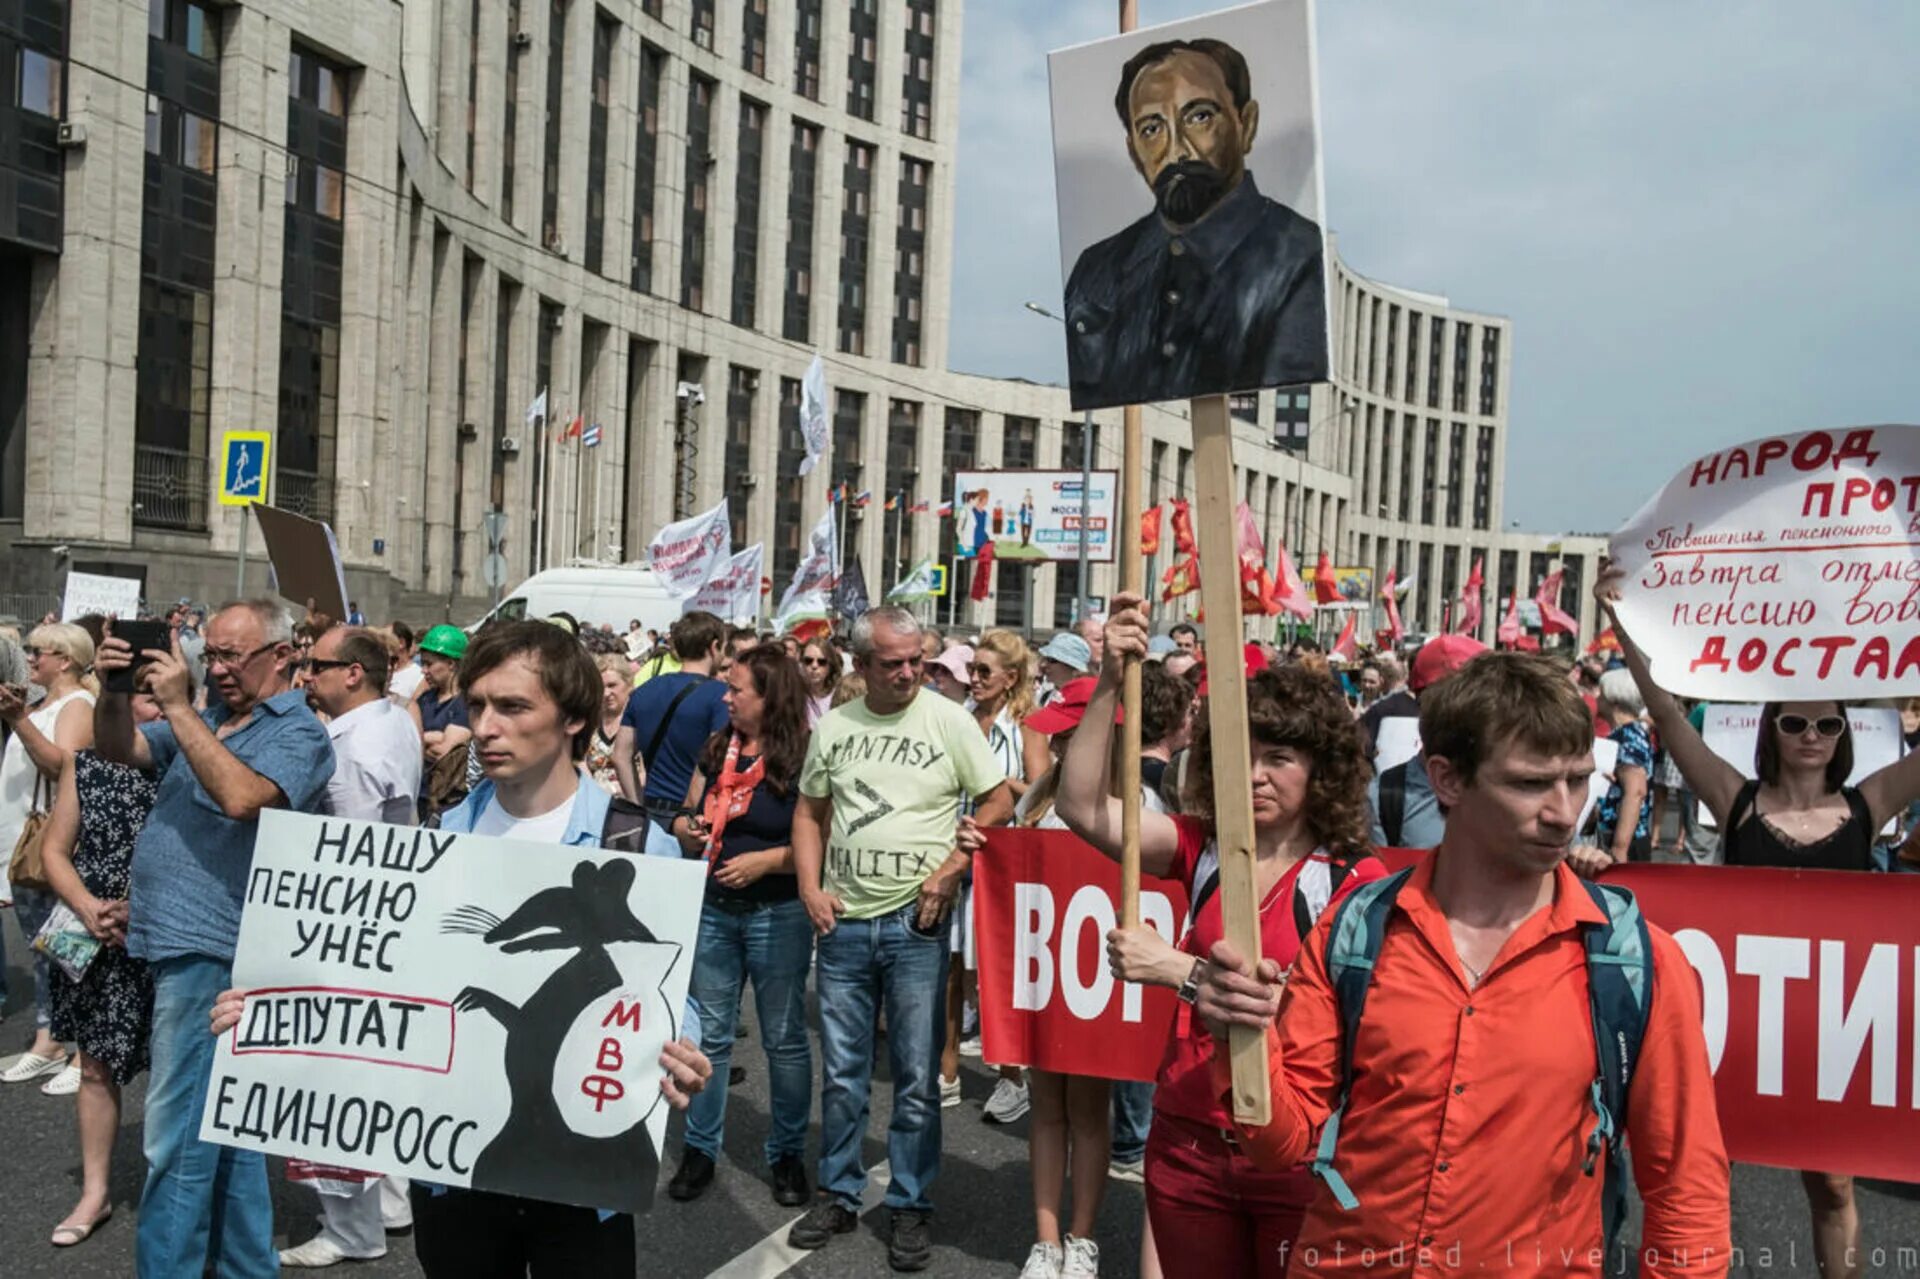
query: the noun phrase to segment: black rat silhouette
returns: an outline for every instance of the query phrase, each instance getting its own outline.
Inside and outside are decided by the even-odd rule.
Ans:
[[[644,1124],[659,1096],[657,1089],[611,1078],[632,1061],[605,1068],[610,1081],[583,1088],[582,1073],[568,1062],[589,1060],[602,1032],[599,1005],[620,992],[635,1002],[631,1013],[671,1032],[671,1016],[659,984],[678,957],[679,945],[661,942],[632,914],[627,901],[636,874],[630,862],[618,859],[599,865],[583,860],[574,867],[570,885],[540,890],[501,921],[479,906],[465,906],[447,918],[446,931],[479,932],[504,954],[561,949],[577,950],[518,1007],[491,991],[468,985],[453,999],[456,1009],[489,1012],[507,1031],[504,1063],[512,1104],[506,1124],[475,1159],[472,1178],[477,1189],[596,1207],[630,1209],[650,1202],[659,1158]],[[638,943],[659,949],[648,980],[636,984],[607,951],[617,943]],[[599,1133],[581,1130],[581,1114],[570,1116],[559,1099],[577,1097],[585,1091],[576,1108]],[[589,1009],[595,1009],[592,1027],[580,1024]],[[638,1074],[651,1082],[651,1058]],[[585,1047],[587,1055],[562,1051],[573,1044]],[[625,1101],[608,1112],[606,1102]]]

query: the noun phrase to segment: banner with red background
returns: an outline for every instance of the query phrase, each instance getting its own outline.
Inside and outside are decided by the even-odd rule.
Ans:
[[[1920,1182],[1920,876],[1636,864],[1608,872],[1604,881],[1631,888],[1649,921],[1671,932],[1693,966],[1702,992],[1704,1030],[1727,1152],[1735,1161]],[[1066,832],[995,830],[974,871],[983,1028],[987,1059],[1110,1078],[1152,1079],[1157,1071],[1174,1002],[1170,991],[1123,986],[1105,973],[1104,935],[1118,917],[1119,868]],[[1179,884],[1144,878],[1142,916],[1171,939],[1184,924],[1187,905]],[[1395,870],[1423,853],[1387,848],[1382,858]]]

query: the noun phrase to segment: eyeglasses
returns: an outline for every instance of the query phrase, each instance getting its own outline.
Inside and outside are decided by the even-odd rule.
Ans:
[[[314,674],[322,673],[329,670],[345,668],[360,665],[356,662],[345,660],[307,658],[297,663],[298,668]]]
[[[967,668],[969,674],[977,677],[990,679],[999,673],[994,667],[983,663],[972,663]]]
[[[217,665],[231,669],[245,665],[261,654],[277,647],[279,642],[271,642],[244,654],[240,654],[225,650],[207,649],[203,650],[203,656],[206,666],[211,667]]]
[[[799,659],[801,665],[812,667],[825,667],[829,664],[825,658],[803,657]]]
[[[1841,715],[1828,715],[1812,719],[1798,714],[1784,713],[1776,716],[1775,722],[1782,733],[1791,736],[1803,735],[1811,725],[1822,739],[1837,739],[1847,728],[1847,720]]]

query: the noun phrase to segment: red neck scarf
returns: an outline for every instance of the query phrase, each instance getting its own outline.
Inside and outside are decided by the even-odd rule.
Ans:
[[[710,863],[717,858],[724,830],[730,821],[745,814],[751,803],[754,792],[764,777],[764,752],[744,771],[737,769],[743,738],[736,731],[731,736],[720,774],[709,786],[704,799],[703,814],[709,831],[704,855]]]

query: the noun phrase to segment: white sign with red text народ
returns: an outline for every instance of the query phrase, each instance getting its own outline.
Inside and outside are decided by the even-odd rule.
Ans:
[[[1678,694],[1723,701],[1874,698],[1920,688],[1920,426],[1875,426],[1816,431],[1757,440],[1705,456],[1687,466],[1611,539],[1610,558],[1627,574],[1617,615],[1648,658],[1656,683]]]

